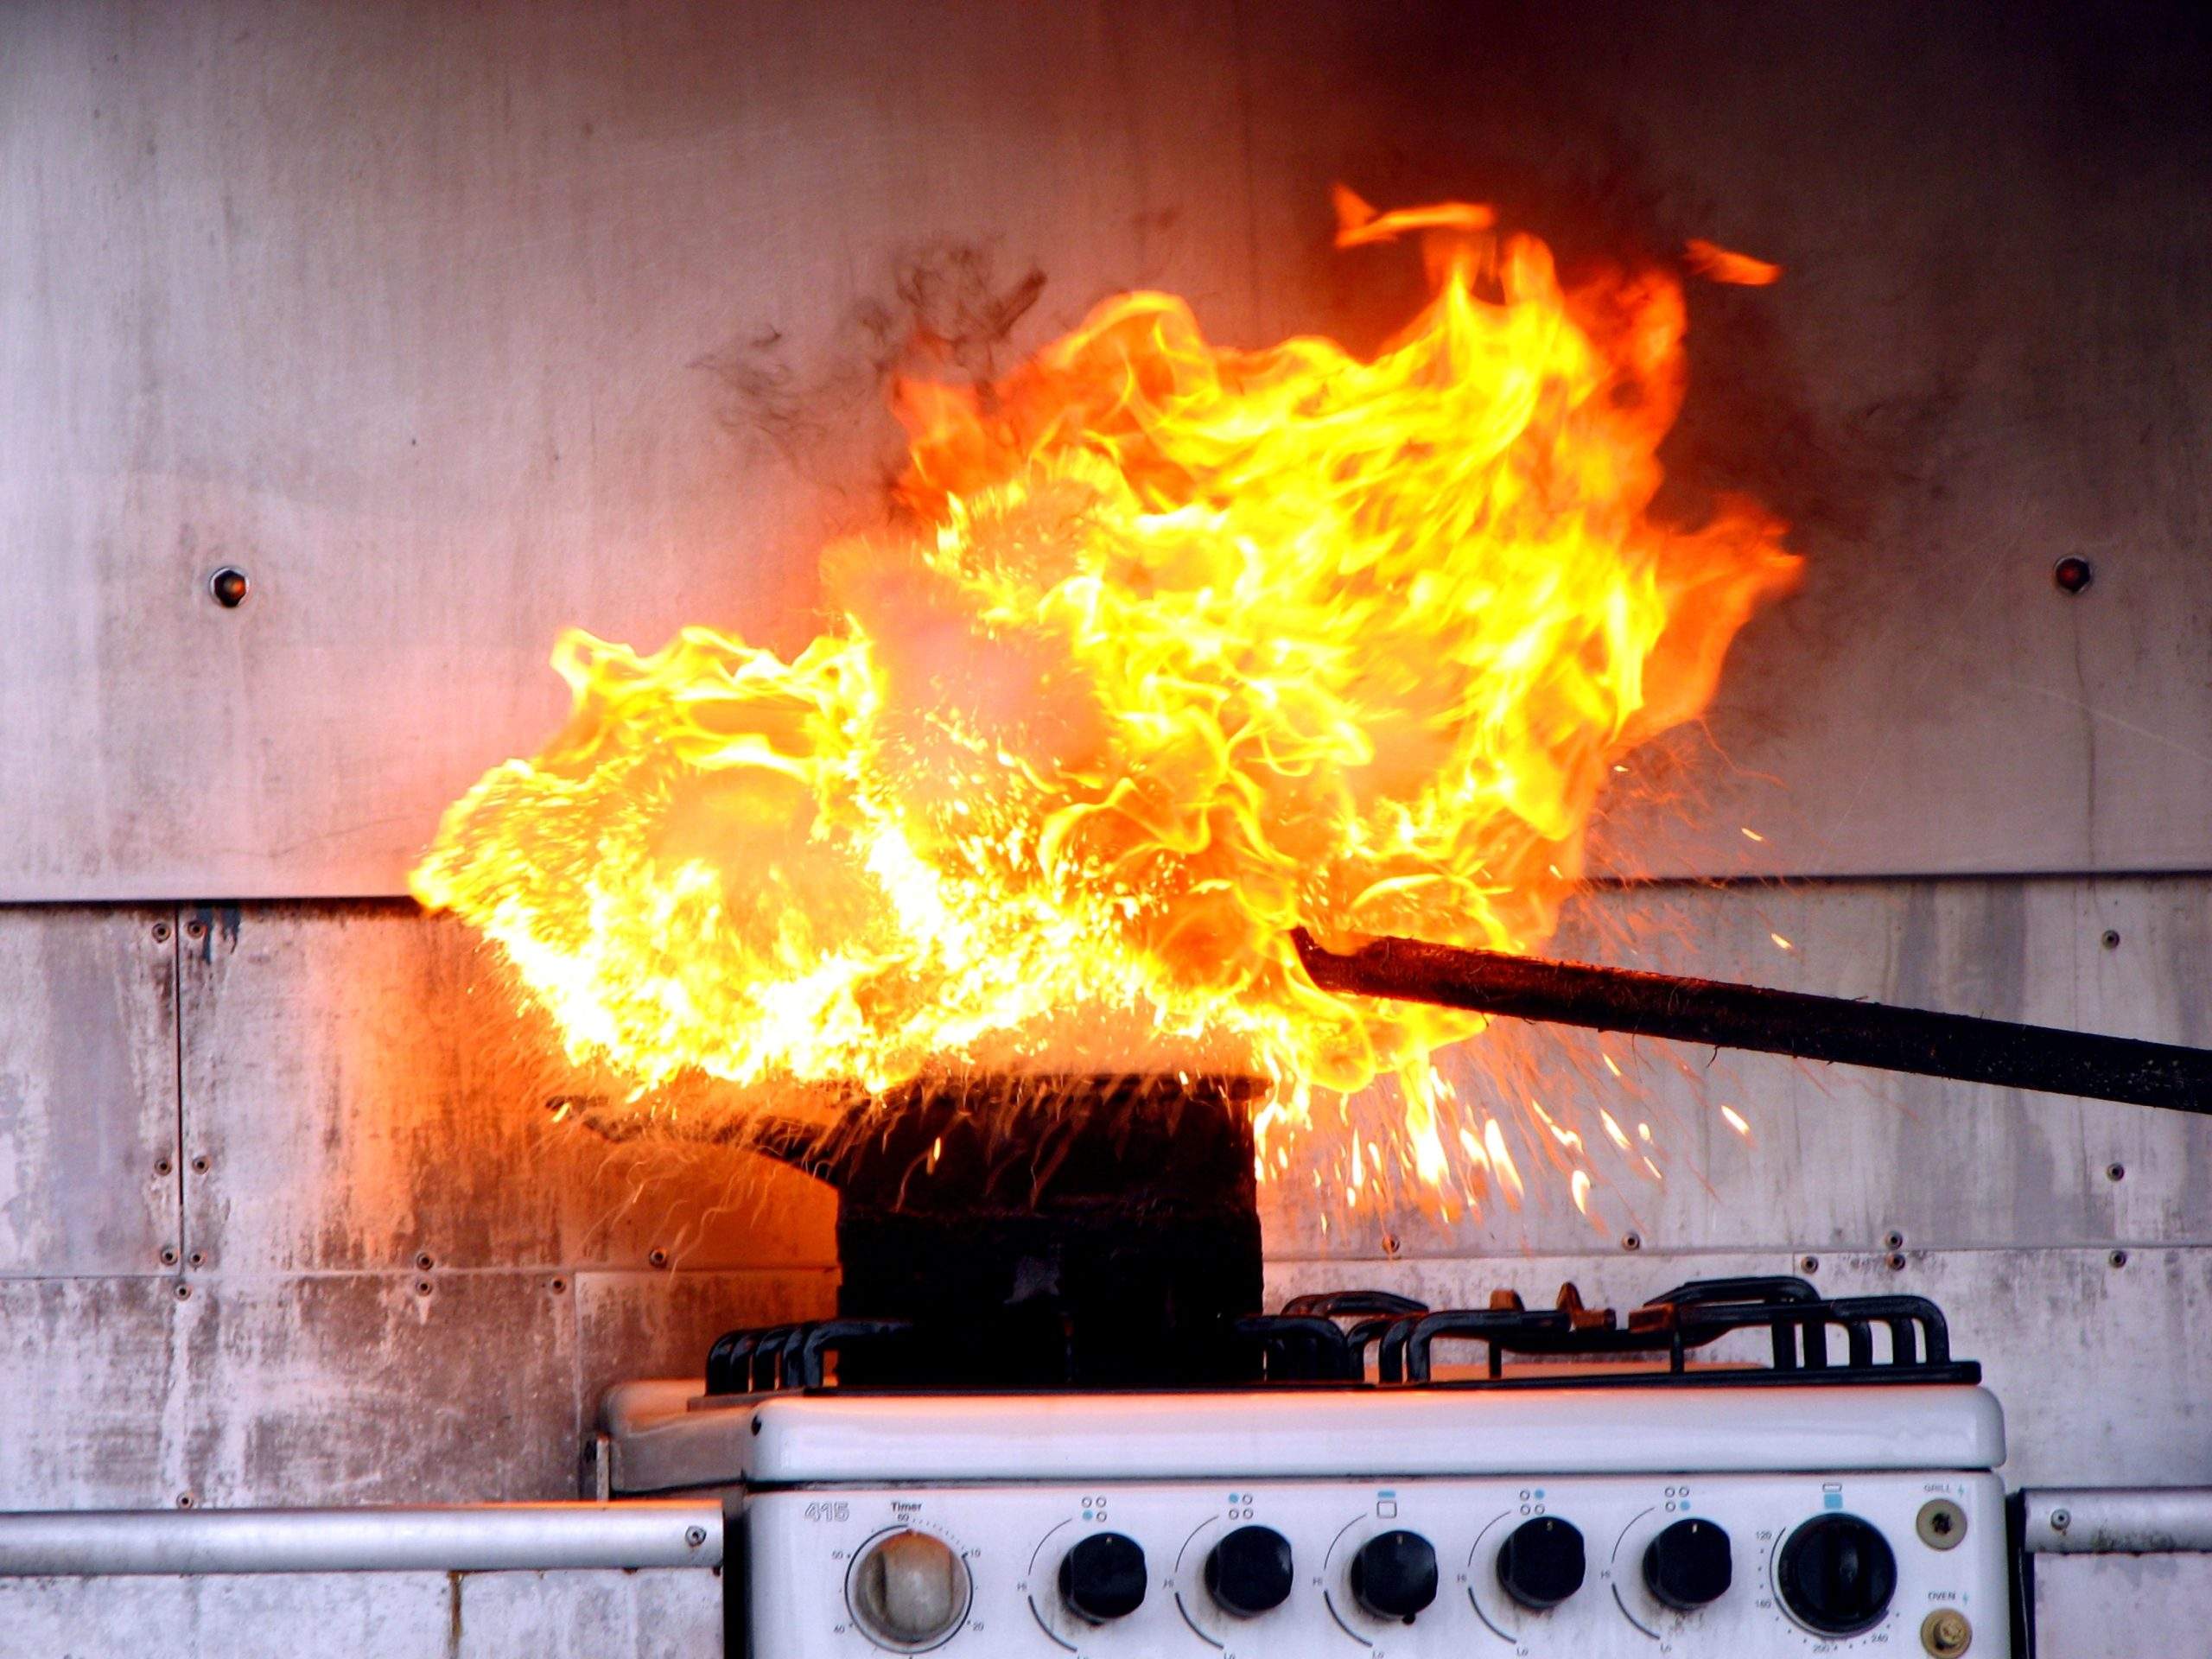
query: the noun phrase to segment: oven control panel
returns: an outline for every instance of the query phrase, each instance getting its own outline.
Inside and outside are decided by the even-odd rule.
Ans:
[[[1464,1656],[2002,1656],[2010,1644],[2003,1491],[1993,1475],[1888,1473],[1405,1480],[1370,1485],[1332,1481],[797,1489],[750,1495],[742,1511],[752,1651],[768,1659],[867,1659],[884,1654],[1098,1659],[1464,1659]]]

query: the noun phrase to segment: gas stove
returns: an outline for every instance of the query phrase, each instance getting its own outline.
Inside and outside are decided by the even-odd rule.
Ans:
[[[2002,1414],[1974,1363],[1953,1358],[1941,1311],[1916,1296],[1825,1300],[1802,1279],[1694,1281],[1625,1314],[1586,1307],[1570,1286],[1546,1309],[1501,1291],[1482,1309],[1436,1310],[1372,1291],[1306,1298],[1235,1325],[1237,1381],[1198,1389],[963,1388],[901,1381],[902,1352],[931,1375],[942,1346],[901,1319],[842,1319],[732,1333],[715,1344],[702,1378],[620,1385],[603,1402],[605,1477],[614,1497],[716,1491],[732,1514],[734,1649],[762,1659],[865,1659],[887,1654],[1230,1659],[1410,1659],[1414,1656],[2008,1653],[2012,1637]]]

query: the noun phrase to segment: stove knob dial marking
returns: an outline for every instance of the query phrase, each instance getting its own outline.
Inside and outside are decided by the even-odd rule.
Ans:
[[[1148,1584],[1145,1553],[1135,1540],[1114,1531],[1092,1534],[1075,1544],[1062,1559],[1057,1582],[1062,1599],[1076,1615],[1091,1624],[1103,1624],[1134,1612],[1143,1602]]]
[[[1718,1524],[1702,1518],[1675,1521],[1653,1538],[1643,1555],[1642,1572],[1646,1586],[1660,1603],[1678,1611],[1694,1611],[1717,1600],[1729,1590],[1732,1582],[1732,1553],[1729,1535]]]
[[[1587,1564],[1583,1536],[1579,1529],[1558,1516],[1539,1516],[1522,1523],[1503,1541],[1497,1561],[1497,1579],[1508,1595],[1523,1607],[1540,1611],[1555,1607],[1573,1596],[1583,1585]]]
[[[1433,1545],[1418,1533],[1395,1529],[1366,1541],[1352,1556],[1349,1580],[1354,1599],[1366,1611],[1379,1618],[1410,1623],[1435,1600],[1439,1584],[1438,1562]]]
[[[1238,1528],[1222,1538],[1206,1557],[1203,1571],[1205,1587],[1215,1603],[1235,1618],[1251,1618],[1272,1611],[1287,1600],[1293,1586],[1294,1572],[1294,1554],[1288,1540],[1270,1527],[1249,1525]]]
[[[1874,1627],[1887,1612],[1897,1585],[1895,1555],[1880,1531],[1863,1518],[1845,1513],[1823,1514],[1799,1525],[1784,1541],[1777,1564],[1777,1590],[1788,1611],[1802,1624],[1818,1633],[1836,1636],[1855,1635]]]
[[[967,1612],[973,1586],[966,1566],[945,1541],[930,1534],[906,1528],[880,1536],[864,1548],[852,1570],[849,1599],[855,1617],[870,1636],[887,1645],[914,1650],[940,1642],[958,1628]]]

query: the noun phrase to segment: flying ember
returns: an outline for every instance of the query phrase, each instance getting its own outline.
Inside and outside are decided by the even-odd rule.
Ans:
[[[569,724],[537,758],[498,766],[448,812],[413,888],[486,933],[557,1023],[572,1059],[611,1070],[642,1092],[687,1079],[885,1088],[931,1068],[1062,1060],[1078,1032],[1141,1029],[1276,1080],[1273,1122],[1302,1119],[1313,1092],[1399,1081],[1407,1162],[1438,1180],[1451,1135],[1431,1057],[1481,1029],[1479,1015],[1334,997],[1306,977],[1289,936],[1301,924],[1328,944],[1381,932],[1517,951],[1545,940],[1581,870],[1585,825],[1624,753],[1703,709],[1738,628],[1797,570],[1769,515],[1731,501],[1694,529],[1654,523],[1655,454],[1682,397],[1684,302],[1676,280],[1653,269],[1562,286],[1546,246],[1465,203],[1379,214],[1340,192],[1340,245],[1421,236],[1435,291],[1412,323],[1370,359],[1310,336],[1253,352],[1210,346],[1185,302],[1158,292],[1119,296],[994,385],[900,382],[893,403],[911,439],[897,527],[830,546],[822,565],[832,626],[791,659],[695,626],[651,656],[571,631],[553,656],[574,694]]]

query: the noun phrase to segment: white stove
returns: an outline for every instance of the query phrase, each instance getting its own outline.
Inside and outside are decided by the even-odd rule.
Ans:
[[[1560,1309],[1524,1313],[1515,1299],[1459,1314],[1398,1307],[1347,1329],[1328,1313],[1375,1306],[1378,1298],[1321,1299],[1249,1330],[1269,1357],[1252,1386],[1153,1393],[839,1390],[826,1357],[845,1342],[896,1340],[892,1327],[798,1326],[725,1338],[714,1394],[689,1381],[623,1384],[604,1403],[609,1478],[617,1496],[718,1491],[732,1510],[734,1626],[755,1659],[868,1659],[886,1654],[1226,1659],[1411,1659],[1412,1656],[2000,1655],[2012,1650],[2002,1414],[1973,1366],[1950,1361],[1940,1313],[1915,1297],[1822,1302],[1800,1281],[1686,1286],[1618,1323],[1563,1294]],[[1747,1329],[1772,1340],[1773,1357],[1750,1367],[1697,1363],[1719,1337]],[[1461,1378],[1429,1352],[1452,1339],[1486,1343],[1491,1364]],[[1593,1372],[1588,1357],[1656,1352],[1662,1368]],[[1848,1352],[1827,1363],[1827,1333],[1840,1330]],[[1506,1354],[1541,1355],[1548,1367],[1505,1363]]]

